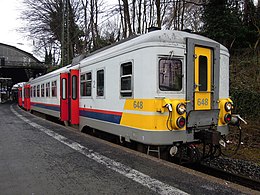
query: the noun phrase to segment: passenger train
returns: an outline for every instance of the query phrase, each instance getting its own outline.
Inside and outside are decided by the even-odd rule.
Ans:
[[[71,64],[22,84],[19,90],[19,105],[29,111],[35,111],[58,118],[66,124],[71,125],[81,130],[88,127],[118,136],[122,141],[138,143],[149,147],[154,146],[168,148],[173,156],[177,148],[183,145],[201,143],[214,147],[218,147],[222,136],[228,135],[229,129],[229,124],[232,119],[231,111],[233,103],[229,96],[229,52],[224,46],[206,37],[182,31],[159,30],[137,36],[133,38],[97,51],[80,60],[74,59]]]

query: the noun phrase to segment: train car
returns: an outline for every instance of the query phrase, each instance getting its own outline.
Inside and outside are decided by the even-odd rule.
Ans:
[[[20,82],[22,83],[18,83],[14,86],[18,89],[18,93],[17,96],[18,94],[17,100],[18,98],[18,105],[23,108],[24,108],[24,103],[25,105],[24,100],[25,102],[24,93],[24,87],[26,83],[27,82]]]
[[[30,109],[57,117],[62,121],[77,127],[81,130],[86,127],[95,129],[119,136],[121,140],[139,143],[149,146],[172,148],[183,144],[200,142],[218,147],[221,136],[228,134],[229,129],[228,125],[231,120],[232,101],[229,97],[229,54],[227,49],[220,44],[208,38],[187,32],[166,30],[157,30],[131,39],[100,50],[77,62],[35,79],[26,84],[31,88],[31,96]]]
[[[63,121],[64,121],[61,115],[60,108],[61,110],[60,101],[60,75],[62,72],[66,72],[67,70],[71,65],[67,66],[59,69],[45,75],[39,77],[30,81],[30,89],[31,93],[30,96],[31,102],[31,106],[30,110],[32,111],[36,111],[48,115],[59,118]]]
[[[228,123],[231,117],[231,106],[232,102],[229,98],[229,74],[229,54],[226,48],[210,39],[193,34],[177,31],[154,31],[88,57],[80,62],[81,91],[80,106],[80,128],[86,125],[100,129],[105,129],[111,133],[119,135],[129,140],[134,140],[145,144],[168,145],[179,142],[193,142],[195,137],[206,136],[213,138],[215,134],[228,134]]]

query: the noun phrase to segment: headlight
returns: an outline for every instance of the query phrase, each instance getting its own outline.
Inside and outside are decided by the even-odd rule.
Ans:
[[[232,108],[232,103],[230,102],[226,102],[225,105],[225,110],[228,112],[230,112]]]
[[[177,108],[177,113],[180,115],[184,114],[186,112],[186,108],[185,104],[181,103],[179,105],[178,103],[176,110]]]

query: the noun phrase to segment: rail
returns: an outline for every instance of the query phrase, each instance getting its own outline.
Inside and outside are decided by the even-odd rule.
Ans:
[[[236,174],[220,169],[206,165],[202,163],[198,164],[190,164],[184,165],[184,166],[192,169],[206,174],[209,175],[226,180],[227,181],[235,183],[252,189],[260,191],[260,181],[251,178]]]

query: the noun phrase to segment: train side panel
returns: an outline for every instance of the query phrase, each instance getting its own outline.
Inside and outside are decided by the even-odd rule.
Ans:
[[[31,110],[39,112],[59,118],[60,116],[60,77],[59,73],[53,75],[49,78],[43,79],[45,78],[38,79],[31,81],[31,91],[32,89],[31,95],[32,93],[31,100]]]
[[[113,50],[114,56],[110,52],[105,52],[82,61],[80,65],[81,69],[81,93],[87,93],[81,94],[80,105],[80,129],[87,126],[121,136],[128,140],[134,140],[145,144],[164,145],[170,145],[174,142],[190,142],[195,141],[194,133],[193,129],[198,127],[202,129],[204,124],[207,129],[217,125],[217,129],[225,135],[228,131],[227,122],[219,121],[217,119],[229,114],[228,112],[222,113],[217,110],[224,110],[221,105],[221,102],[228,102],[228,87],[222,87],[227,85],[228,71],[226,67],[228,62],[228,53],[224,47],[211,40],[196,35],[181,33],[176,35],[164,33],[158,37],[157,43],[155,40],[144,42],[137,44],[132,43],[127,47],[120,46],[120,50]],[[211,64],[207,65],[207,94],[195,88],[195,97],[193,100],[193,82],[199,86],[201,76],[197,76],[194,80],[190,81],[190,76],[194,74],[194,69],[199,74],[203,74],[195,63],[196,48],[203,48],[197,51],[199,52],[203,51],[200,59],[205,59],[204,51],[215,52],[206,56]],[[175,111],[180,106],[184,106],[190,104],[189,111],[201,115],[186,115]],[[192,107],[200,101],[200,99],[208,99],[207,107]],[[191,44],[187,44],[185,36],[192,37]],[[211,97],[211,82],[214,87],[214,96]],[[189,116],[190,124],[185,126]],[[208,116],[212,116],[214,120],[210,121]],[[225,79],[218,77],[223,74]],[[170,74],[164,71],[173,71]],[[189,74],[187,74],[187,66],[189,69]],[[216,60],[211,56],[217,56]],[[168,90],[169,84],[172,89]],[[203,110],[198,112],[192,110]],[[168,42],[161,39],[168,39]],[[163,85],[168,82],[168,86]],[[186,92],[187,88],[190,92]],[[173,86],[173,83],[178,86]]]
[[[137,46],[132,48],[128,48],[128,51],[122,51],[123,54],[97,63],[89,61],[89,65],[81,67],[81,75],[92,74],[91,88],[92,92],[91,96],[81,96],[80,103],[80,114],[81,128],[86,125],[95,128],[133,140],[147,144],[170,145],[173,141],[188,140],[186,132],[181,130],[172,132],[167,129],[166,124],[168,113],[161,114],[158,109],[163,103],[163,97],[167,97],[171,99],[185,99],[185,79],[182,80],[183,84],[180,90],[175,92],[167,92],[159,90],[158,84],[159,70],[158,64],[160,59],[163,59],[173,51],[175,52],[175,57],[182,62],[182,71],[185,72],[185,64],[184,49],[183,45],[173,47],[169,46],[153,47],[155,45],[149,45]],[[104,70],[104,84],[105,88],[103,96],[99,96],[96,84],[97,75],[99,70]],[[131,77],[131,88],[123,89],[120,85],[125,77]],[[131,66],[131,74],[121,75],[125,66]]]

